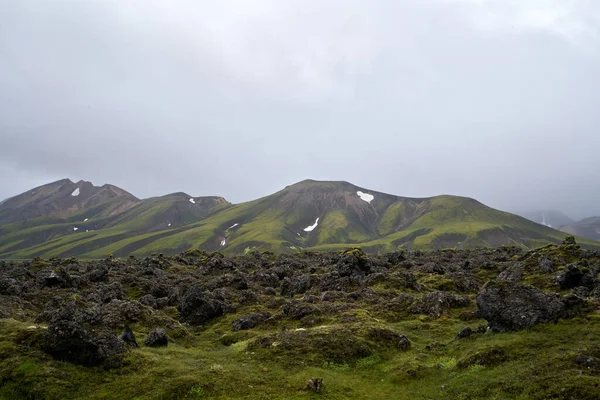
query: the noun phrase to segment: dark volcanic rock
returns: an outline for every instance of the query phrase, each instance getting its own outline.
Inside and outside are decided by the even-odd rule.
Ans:
[[[311,288],[311,276],[306,274],[303,275],[290,277],[291,278],[285,277],[281,285],[281,296],[292,297],[297,294],[303,294]]]
[[[224,314],[226,306],[224,302],[216,296],[209,292],[203,290],[202,286],[196,285],[189,288],[183,297],[179,310],[184,320],[192,325],[201,325],[215,318]]]
[[[470,337],[473,333],[472,329],[468,327],[463,327],[457,335],[456,338],[465,338]]]
[[[418,314],[427,314],[434,317],[440,317],[450,309],[464,307],[469,305],[471,301],[468,296],[460,296],[441,291],[424,294],[411,308],[411,312]]]
[[[574,288],[583,285],[584,278],[585,274],[578,266],[573,264],[568,264],[565,268],[564,272],[557,277],[557,282],[561,290]]]
[[[297,300],[293,300],[284,304],[282,310],[283,314],[293,319],[301,319],[306,316],[314,313],[318,311],[317,307],[309,303],[302,302]]]
[[[49,272],[42,277],[43,285],[47,287],[51,287],[68,288],[72,286],[72,280],[68,273],[64,269],[59,267]]]
[[[76,307],[74,302],[70,302],[55,314],[45,334],[42,349],[56,359],[86,366],[104,364],[110,367],[116,367],[120,365],[125,351],[124,342],[109,331],[102,331],[97,334],[93,334],[85,326],[85,316]]]
[[[341,278],[352,275],[356,275],[363,276],[371,272],[371,262],[364,252],[359,249],[351,249],[344,252],[344,253],[337,263],[336,268]]]
[[[88,269],[86,276],[89,282],[109,282],[109,268],[105,265],[97,265]]]
[[[149,333],[144,340],[144,345],[151,347],[159,347],[168,345],[168,338],[165,330],[161,328],[156,328]]]
[[[152,295],[150,294],[146,294],[148,295],[142,296],[139,300],[140,304],[151,307],[155,309],[159,308],[158,307],[156,298]]]
[[[492,331],[513,331],[530,328],[536,324],[540,323],[553,322],[568,316],[567,309],[572,313],[583,304],[577,299],[563,299],[559,294],[546,294],[542,291],[529,286],[519,285],[504,281],[492,281],[486,285],[477,297],[477,304],[479,308],[479,316],[486,319]]]
[[[378,343],[385,344],[400,350],[404,350],[408,349],[411,345],[410,340],[405,336],[388,329],[380,328],[371,328],[368,332],[368,337],[372,340]]]
[[[22,288],[15,279],[11,278],[2,278],[0,281],[0,295],[17,296],[21,294]]]
[[[232,324],[232,329],[237,330],[244,330],[251,329],[267,320],[272,315],[268,312],[257,313],[247,314],[242,316],[235,320]]]
[[[130,322],[138,322],[142,315],[142,307],[140,303],[136,301],[123,301],[115,299],[103,307],[103,321],[106,326],[112,328],[118,328]]]
[[[123,332],[120,337],[121,340],[127,344],[133,347],[138,347],[138,343],[134,334],[130,328],[129,326],[126,326]]]

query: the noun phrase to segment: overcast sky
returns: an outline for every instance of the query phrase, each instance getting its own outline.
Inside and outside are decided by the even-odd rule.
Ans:
[[[236,203],[266,195],[302,179],[345,180],[367,188],[404,196],[428,196],[445,193],[474,197],[487,204],[504,210],[559,209],[576,218],[600,213],[600,1],[594,0],[235,0],[204,1],[142,0],[56,1],[0,0],[0,200],[44,183],[66,177],[118,185],[141,198],[183,190],[192,195],[221,195]]]

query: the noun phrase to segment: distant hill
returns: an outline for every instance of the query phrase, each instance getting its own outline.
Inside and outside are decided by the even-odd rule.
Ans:
[[[0,204],[0,258],[65,257],[101,258],[110,253],[116,256],[145,255],[157,252],[172,254],[194,247],[234,255],[253,250],[284,252],[307,250],[335,250],[357,245],[370,252],[413,249],[471,248],[485,246],[515,245],[527,248],[561,242],[566,234],[515,215],[490,208],[473,199],[446,195],[427,198],[407,198],[369,190],[350,183],[306,180],[287,187],[277,193],[249,202],[233,205],[221,197],[194,197],[181,193],[141,200],[114,186],[106,185],[98,188],[87,182],[74,183],[69,180],[61,180],[32,190]],[[581,239],[581,245],[599,247],[600,243]]]
[[[561,227],[561,230],[570,234],[579,236],[598,241],[600,241],[600,217],[589,217],[577,222],[571,224],[566,226]]]
[[[526,218],[532,221],[555,229],[559,229],[560,227],[574,223],[575,221],[563,213],[559,211],[555,210],[544,210],[540,211],[533,211],[520,214]]]

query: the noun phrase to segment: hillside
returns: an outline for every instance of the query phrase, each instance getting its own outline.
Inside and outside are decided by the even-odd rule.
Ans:
[[[569,225],[574,223],[575,221],[565,214],[559,211],[555,210],[545,210],[541,211],[533,211],[520,214],[526,218],[530,220],[539,224],[547,226],[555,229],[559,229],[563,226]]]
[[[600,241],[600,217],[590,217],[582,220],[560,228],[564,232],[587,238],[593,240]]]
[[[307,180],[287,187],[277,193],[249,202],[233,205],[218,197],[192,197],[184,193],[122,203],[122,196],[109,197],[105,202],[84,202],[75,209],[69,207],[73,200],[66,202],[64,193],[72,194],[73,187],[67,180],[48,185],[57,198],[45,195],[45,203],[62,205],[47,208],[52,211],[42,216],[41,206],[32,220],[12,204],[21,204],[26,193],[0,205],[0,213],[9,205],[21,221],[0,226],[0,257],[22,259],[38,256],[101,258],[111,253],[116,256],[147,255],[155,252],[174,254],[192,248],[196,248],[233,255],[255,250],[281,252],[293,252],[301,250],[335,250],[357,245],[370,252],[394,251],[400,248],[429,250],[453,247],[460,248],[490,247],[514,245],[530,248],[549,243],[560,243],[565,234],[515,215],[492,209],[473,199],[446,195],[427,198],[407,198],[373,191],[344,182],[327,182]],[[581,240],[583,245],[598,246],[597,242]]]
[[[107,216],[115,215],[123,212],[137,204],[139,200],[129,193],[113,185],[105,185],[98,187],[89,182],[81,181],[75,183],[68,179],[65,179],[37,187],[17,196],[4,200],[0,205],[0,226],[17,222],[26,222],[41,218],[67,218],[85,211],[93,210],[91,214]]]

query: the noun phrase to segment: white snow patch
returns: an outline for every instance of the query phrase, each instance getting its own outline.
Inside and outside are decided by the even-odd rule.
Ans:
[[[83,220],[85,221],[83,222],[87,222],[89,219],[89,218],[87,218]]]
[[[76,231],[80,228],[74,227],[73,230]]]
[[[301,234],[299,233],[296,234],[299,236],[301,236]]]
[[[541,224],[548,227],[552,228],[552,225],[549,223],[547,221],[544,213],[542,213],[542,220]]]
[[[192,198],[190,198],[189,201],[193,204],[195,204],[195,200]]]
[[[357,191],[357,195],[363,200],[369,203],[374,199],[374,196],[371,194],[365,193],[361,191]]]
[[[220,244],[223,248],[226,244],[226,239],[223,239]]]
[[[80,190],[81,189],[77,188],[72,192],[72,196],[79,196],[80,192]]]
[[[234,224],[228,228],[226,229],[229,230],[231,229],[234,228],[240,224],[238,223],[236,223]]]
[[[303,231],[310,232],[312,231],[318,226],[319,218],[317,218],[314,224],[303,229],[305,230]]]
[[[169,227],[173,224],[170,223],[168,223],[168,227]]]
[[[89,232],[89,230],[86,230],[86,232]]]

